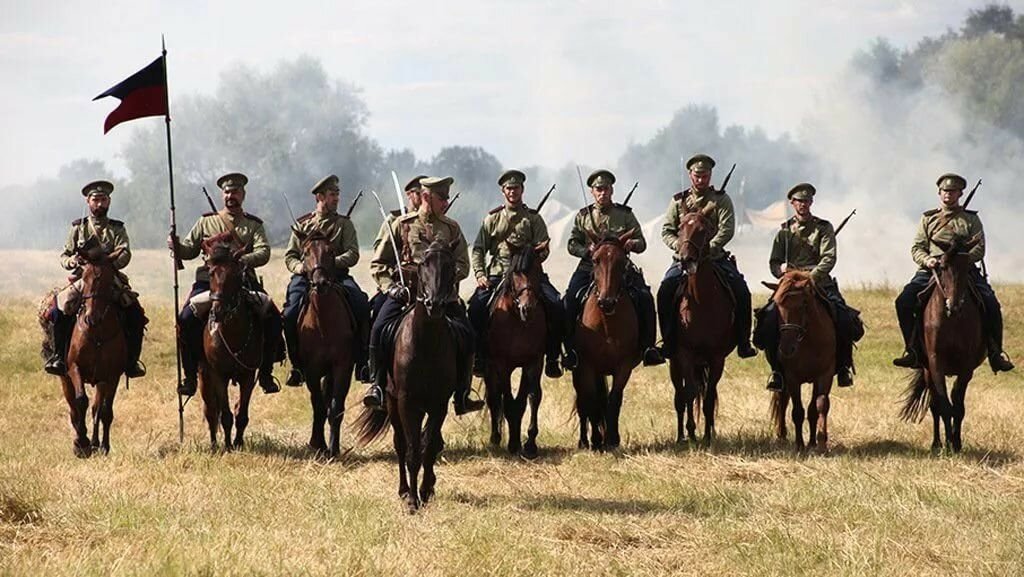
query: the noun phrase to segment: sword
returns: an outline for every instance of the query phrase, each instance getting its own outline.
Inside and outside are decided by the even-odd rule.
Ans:
[[[405,288],[404,276],[402,272],[402,266],[395,237],[391,226],[387,225],[388,218],[388,214],[376,192],[371,190],[371,193],[376,200],[390,238],[392,247],[396,261],[396,268],[398,272],[401,285]],[[397,176],[396,179],[397,184]]]
[[[404,216],[407,212],[404,198],[403,197],[402,187],[400,186],[398,178],[396,172],[392,170],[391,173],[393,183],[396,193],[400,210]],[[379,197],[378,200],[379,203]]]

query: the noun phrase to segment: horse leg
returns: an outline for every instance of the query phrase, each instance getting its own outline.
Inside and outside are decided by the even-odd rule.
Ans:
[[[806,418],[808,426],[808,446],[813,447],[817,447],[818,437],[818,424],[820,416],[817,401],[817,389],[812,382],[812,388],[810,398],[806,407]]]
[[[435,494],[436,476],[434,469],[437,457],[443,445],[441,429],[446,416],[447,410],[428,414],[424,434],[424,442],[423,478],[419,492],[421,501],[424,505],[431,500]]]
[[[952,447],[955,452],[960,452],[962,448],[962,426],[965,415],[965,396],[968,385],[973,375],[973,370],[969,373],[957,376],[952,392],[952,414],[953,426]]]
[[[508,450],[511,455],[518,455],[522,449],[522,418],[525,412],[526,402],[526,396],[528,392],[528,382],[527,367],[521,371],[519,390],[514,397],[511,391],[511,374],[508,375],[508,384],[505,389],[503,404],[508,433]]]
[[[404,500],[409,497],[410,490],[406,470],[406,464],[408,453],[408,448],[401,418],[397,405],[398,404],[394,398],[387,398],[386,402],[386,406],[389,413],[389,419],[392,425],[393,435],[393,444],[396,452],[399,475],[399,486],[398,493],[400,498]]]
[[[578,449],[584,449],[589,448],[588,435],[588,427],[587,425],[589,416],[587,402],[590,394],[584,381],[582,370],[578,368],[572,371],[572,378],[573,384],[576,394],[575,402],[577,415],[579,419],[579,430]]]
[[[92,422],[91,450],[95,452],[100,449],[101,436],[100,435],[100,408],[102,403],[105,399],[105,395],[99,384],[95,384],[95,394],[91,408]]]
[[[704,446],[709,448],[715,436],[715,420],[717,408],[717,386],[724,370],[724,357],[713,359],[705,371],[701,371],[701,378],[706,379],[703,387],[705,391],[704,397],[703,408],[705,420],[705,431]]]
[[[686,413],[686,431],[688,442],[697,442],[696,429],[696,405],[700,396],[699,385],[695,373],[693,359],[685,355],[682,364],[681,371],[683,394],[683,401],[685,405]]]
[[[85,421],[85,416],[88,410],[88,397],[78,398],[74,384],[68,376],[62,376],[61,379],[64,396],[69,408],[70,421],[75,433],[75,439],[73,443],[73,451],[76,457],[84,458],[90,455],[91,448]]]
[[[611,391],[608,396],[608,400],[606,422],[606,433],[605,446],[612,449],[618,448],[621,442],[621,438],[619,428],[619,420],[624,394],[624,389],[628,381],[632,371],[629,367],[617,372],[613,378]]]
[[[541,363],[537,362],[535,371],[530,374],[530,390],[528,395],[528,399],[530,408],[530,420],[527,432],[527,440],[523,448],[523,456],[529,459],[535,458],[538,453],[538,448],[536,440],[539,432],[538,415],[539,408],[542,398],[541,369]]]
[[[327,411],[324,389],[321,385],[324,377],[317,371],[307,369],[306,376],[306,387],[309,392],[312,411],[312,417],[311,434],[308,443],[309,448],[319,454],[327,451],[327,447],[324,435],[324,429]]]
[[[220,410],[219,398],[217,391],[220,387],[219,379],[215,378],[212,371],[205,363],[201,363],[198,376],[199,380],[199,391],[203,400],[204,410],[204,415],[207,421],[210,437],[210,445],[211,451],[216,452],[218,448],[217,436],[219,421]]]
[[[608,395],[607,386],[604,375],[598,375],[591,371],[590,378],[594,394],[589,403],[590,407],[589,409],[591,434],[590,442],[591,450],[599,451],[604,449],[605,437],[607,422],[607,401]]]
[[[792,405],[791,414],[794,426],[796,441],[796,451],[801,452],[806,451],[803,428],[805,417],[805,410],[802,404],[801,393],[801,385],[786,383],[786,387],[789,393]]]
[[[328,405],[328,418],[330,429],[329,456],[336,459],[340,453],[340,447],[341,427],[345,410],[345,402],[351,383],[351,370],[345,371],[341,365],[336,365],[332,372],[329,388],[325,386],[325,390],[330,390],[330,399]]]
[[[932,384],[938,412],[942,420],[945,436],[945,446],[946,450],[952,450],[953,430],[953,412],[946,384],[946,375],[938,371],[932,371]]]
[[[406,463],[410,489],[406,499],[409,514],[415,513],[421,507],[421,501],[418,490],[420,469],[423,461],[423,453],[422,432],[424,415],[422,411],[404,407],[402,411],[406,420],[404,424],[406,441],[408,448]]]
[[[679,363],[673,356],[669,361],[670,376],[673,386],[674,392],[673,399],[676,416],[677,432],[676,443],[681,445],[686,443],[685,423],[686,407],[687,400],[684,390],[685,384],[683,380]]]
[[[253,391],[255,386],[255,379],[249,379],[248,382],[240,383],[238,400],[235,405],[234,418],[236,432],[233,444],[233,448],[242,448],[244,445],[244,434],[249,422],[249,408]]]
[[[110,443],[109,436],[114,414],[113,411],[113,405],[117,390],[117,381],[112,384],[103,384],[97,386],[105,388],[104,397],[104,401],[99,408],[101,421],[103,426],[103,433],[102,442],[100,446],[104,454],[109,454],[110,450]]]
[[[502,438],[501,432],[503,416],[503,389],[499,382],[500,378],[499,374],[505,367],[499,367],[499,363],[496,358],[491,358],[487,364],[484,380],[485,388],[485,398],[489,413],[491,430],[489,441],[494,448],[500,446]]]
[[[830,409],[830,393],[832,376],[822,377],[814,387],[815,398],[808,404],[814,408],[814,418],[811,422],[811,443],[815,446],[818,453],[823,454],[828,451],[828,443],[829,439],[828,428],[828,417]]]

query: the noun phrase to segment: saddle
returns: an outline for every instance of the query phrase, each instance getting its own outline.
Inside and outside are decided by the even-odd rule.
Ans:
[[[924,288],[916,294],[919,310],[923,310],[931,296],[932,292],[937,288],[937,278],[934,274]],[[986,311],[983,299],[975,284],[972,281],[969,285],[969,293],[982,313]]]
[[[347,305],[349,324],[353,331],[357,330],[357,322],[355,316],[354,310],[346,292],[342,287],[340,283],[336,282],[332,284],[332,290],[337,290]],[[309,291],[313,289],[310,287],[300,296],[298,319],[301,320],[309,304]]]
[[[384,365],[390,371],[393,361],[394,345],[398,330],[402,322],[411,312],[416,307],[412,303],[407,305],[395,319],[383,325],[380,335],[380,344],[382,348]],[[446,314],[445,318],[448,329],[454,338],[456,351],[468,351],[474,339],[474,332],[467,319],[456,317]]]
[[[728,281],[726,273],[709,261],[708,262],[720,286],[733,304],[734,310],[736,305],[736,297]],[[686,294],[688,284],[686,281],[688,274],[684,271],[679,284],[676,290],[673,300],[673,310],[678,307],[682,299]],[[729,258],[735,258],[730,256]]]

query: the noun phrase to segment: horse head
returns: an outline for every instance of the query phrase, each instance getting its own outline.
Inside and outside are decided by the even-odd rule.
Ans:
[[[335,254],[332,246],[331,239],[334,235],[335,230],[333,227],[323,232],[316,230],[306,234],[296,229],[293,230],[301,242],[303,258],[303,265],[305,273],[313,289],[319,291],[329,287],[336,275],[335,268]]]
[[[710,220],[709,216],[716,206],[713,202],[707,204],[702,210],[689,210],[684,213],[681,219],[678,231],[677,254],[682,265],[689,274],[694,274],[699,263],[708,256],[711,240],[717,231],[716,225]]]
[[[636,229],[631,229],[618,236],[607,233],[600,237],[588,231],[589,250],[593,264],[594,281],[597,292],[599,307],[605,315],[614,314],[619,298],[622,293],[626,268],[628,261],[626,243],[636,234]]]
[[[540,304],[541,277],[542,273],[541,262],[542,255],[548,253],[550,241],[545,241],[536,245],[525,245],[514,252],[510,260],[510,265],[505,274],[503,285],[505,292],[510,295],[518,311],[520,318],[524,323],[532,312]]]
[[[417,301],[423,304],[430,318],[437,319],[442,317],[447,306],[458,301],[456,274],[456,261],[454,253],[459,243],[459,239],[453,239],[449,242],[438,239],[429,240],[429,247],[424,251],[422,260],[418,267],[418,292]]]
[[[233,307],[242,291],[243,267],[240,258],[244,252],[244,248],[232,250],[231,233],[220,233],[203,241],[202,248],[205,255],[210,279],[211,318],[216,319],[225,302]]]
[[[773,291],[772,299],[776,306],[779,314],[779,353],[782,358],[792,358],[797,352],[801,343],[806,335],[808,322],[815,293],[815,287],[813,279],[809,273],[803,271],[793,270],[785,273],[778,284],[761,283]]]
[[[77,248],[76,252],[82,267],[82,291],[83,306],[81,312],[82,318],[87,326],[95,326],[102,320],[113,301],[114,291],[114,270],[113,263],[120,255],[123,250],[117,249],[110,254],[106,254],[96,239],[92,237],[89,241]],[[97,306],[100,302],[104,302],[104,310],[96,315]]]
[[[945,310],[947,317],[953,316],[962,308],[970,291],[971,281],[969,275],[971,267],[970,252],[982,240],[980,233],[965,241],[957,237],[951,244],[938,240],[932,240],[943,252],[937,269],[938,289],[944,299]]]

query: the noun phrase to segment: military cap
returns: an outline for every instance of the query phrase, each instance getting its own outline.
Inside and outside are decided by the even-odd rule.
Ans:
[[[952,173],[946,173],[939,177],[936,183],[940,190],[962,190],[966,188],[967,182],[962,176]]]
[[[95,194],[100,195],[110,195],[114,189],[114,185],[110,182],[105,180],[98,180],[88,183],[82,190],[82,195],[87,197]]]
[[[424,178],[420,181],[420,185],[432,193],[438,194],[446,197],[450,188],[454,181],[453,177],[447,176],[449,177],[428,177]]]
[[[614,184],[616,180],[614,174],[608,170],[604,169],[598,169],[592,173],[587,179],[587,186],[594,188],[600,186],[608,186]]]
[[[686,170],[698,173],[708,172],[715,166],[716,162],[710,156],[703,154],[696,154],[686,161]]]
[[[521,171],[515,169],[511,169],[504,172],[498,179],[498,185],[503,187],[507,185],[523,185],[526,180],[526,175]]]
[[[811,183],[800,183],[791,188],[787,194],[787,199],[808,200],[812,199],[816,193],[816,189]]]
[[[415,189],[419,189],[421,186],[421,180],[428,178],[427,175],[419,175],[411,179],[405,186],[403,191],[408,192]]]
[[[339,178],[335,175],[332,174],[318,181],[312,188],[310,192],[314,195],[324,192],[331,191],[336,191],[340,190],[339,183]]]
[[[244,186],[248,183],[248,179],[243,173],[229,173],[218,178],[216,182],[218,187],[225,191],[237,189],[244,189]]]

